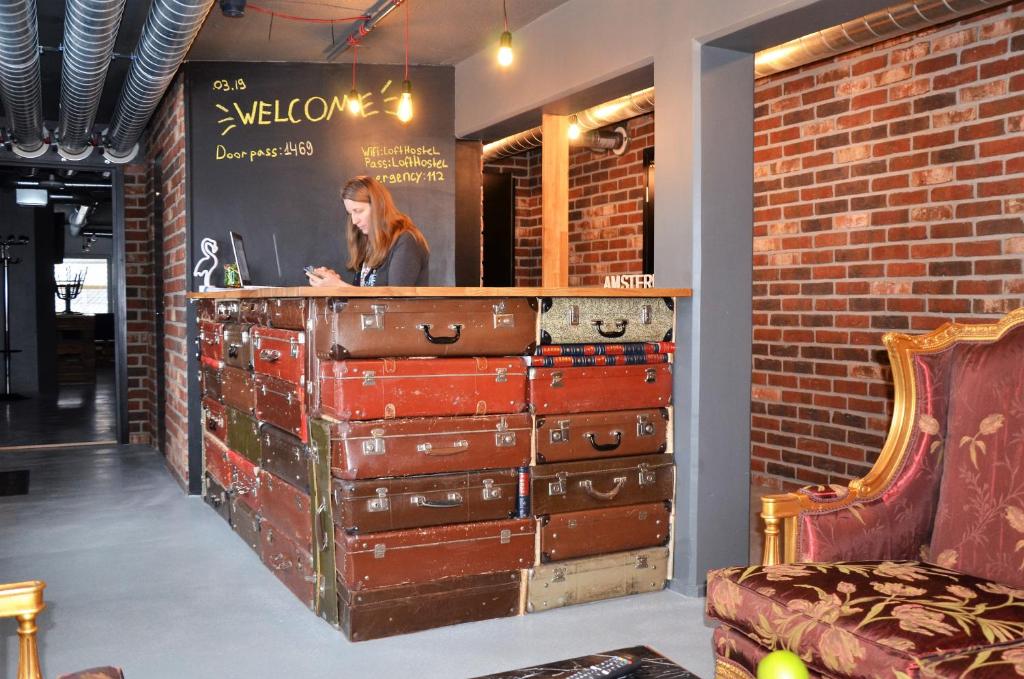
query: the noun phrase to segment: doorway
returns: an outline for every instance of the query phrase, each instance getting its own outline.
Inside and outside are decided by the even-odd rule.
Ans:
[[[483,173],[483,245],[482,284],[487,287],[510,287],[515,285],[514,256],[515,199],[513,185],[514,179],[512,174],[485,169]]]
[[[0,389],[0,450],[127,443],[127,380],[125,303],[123,179],[121,169],[94,165],[73,167],[33,161],[0,165],[0,240],[16,243],[7,256],[6,307],[0,304],[0,313],[5,329]]]

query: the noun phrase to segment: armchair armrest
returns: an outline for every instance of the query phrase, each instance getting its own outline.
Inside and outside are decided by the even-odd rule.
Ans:
[[[19,660],[18,679],[41,679],[36,636],[37,630],[36,617],[45,607],[42,593],[46,583],[39,581],[30,581],[10,584],[0,584],[0,617],[16,617],[19,623]]]

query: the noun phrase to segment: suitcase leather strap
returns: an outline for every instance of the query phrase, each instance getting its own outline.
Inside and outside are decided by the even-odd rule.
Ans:
[[[627,477],[621,476],[614,479],[615,486],[610,491],[598,491],[594,489],[592,481],[588,479],[582,480],[579,483],[580,487],[584,489],[587,494],[591,497],[598,500],[610,501],[616,497],[625,485],[627,481]]]

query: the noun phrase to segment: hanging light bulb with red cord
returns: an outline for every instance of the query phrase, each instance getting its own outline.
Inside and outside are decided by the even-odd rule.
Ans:
[[[357,61],[358,43],[353,43],[353,50],[352,75],[352,88],[346,98],[347,107],[350,114],[355,115],[359,115],[362,111],[361,99],[356,87],[356,71]]]
[[[500,37],[499,48],[497,54],[498,64],[504,68],[510,67],[514,59],[514,54],[512,48],[512,35],[508,28],[507,9],[507,0],[503,0],[504,30]]]
[[[413,117],[412,89],[408,74],[409,50],[409,7],[410,1],[406,0],[405,5],[406,9],[405,16],[405,64],[404,79],[402,85],[402,90],[396,112],[397,118],[403,123],[408,123]]]

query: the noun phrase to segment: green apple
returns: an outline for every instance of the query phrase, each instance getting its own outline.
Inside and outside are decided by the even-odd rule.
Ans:
[[[763,658],[757,668],[757,679],[809,679],[808,670],[797,654],[787,650],[778,650],[770,653]]]

